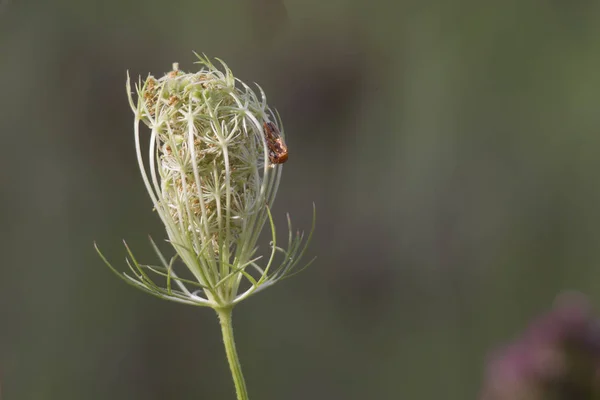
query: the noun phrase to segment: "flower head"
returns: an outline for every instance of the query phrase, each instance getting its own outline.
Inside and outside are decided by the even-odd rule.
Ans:
[[[585,299],[569,295],[560,297],[556,307],[546,314],[534,320],[521,337],[501,350],[490,360],[480,400],[496,400],[593,399],[600,398],[600,333],[598,321],[592,314],[589,305]]]
[[[130,104],[135,116],[134,128],[137,157],[143,179],[155,209],[163,222],[176,255],[168,262],[152,241],[162,263],[161,267],[139,264],[128,249],[130,258],[128,262],[134,275],[118,274],[138,288],[164,298],[184,303],[220,308],[231,306],[284,277],[298,264],[312,234],[304,242],[304,235],[299,233],[293,237],[290,231],[287,251],[276,246],[275,229],[269,209],[274,202],[282,172],[282,163],[287,160],[284,131],[280,118],[267,104],[265,94],[259,86],[259,96],[247,85],[235,77],[225,63],[219,60],[224,70],[218,70],[208,58],[198,56],[202,68],[196,73],[183,73],[175,63],[172,71],[158,79],[152,76],[136,84],[137,100],[132,97],[131,83],[128,77],[127,86]],[[260,266],[256,255],[258,237],[268,218],[273,236],[270,256],[265,266]],[[178,257],[193,275],[193,279],[180,279],[173,269]],[[149,276],[150,271],[163,277],[165,285],[158,285]],[[274,265],[275,254],[283,253],[283,261],[278,266]],[[141,143],[147,140],[149,150],[146,157]],[[150,129],[150,133],[142,132],[140,121]]]

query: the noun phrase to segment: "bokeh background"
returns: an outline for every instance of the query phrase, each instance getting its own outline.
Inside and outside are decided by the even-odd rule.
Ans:
[[[146,236],[165,237],[141,181],[134,156],[131,113],[125,97],[125,75],[163,75],[176,60],[184,71],[195,68],[193,50],[224,59],[242,80],[259,82],[284,119],[290,155],[273,214],[283,228],[288,210],[296,227],[309,229],[313,200],[318,211],[317,230],[308,255],[319,257],[307,271],[248,300],[236,309],[234,320],[237,341],[251,397],[258,400],[351,399],[473,399],[478,395],[487,353],[516,335],[533,316],[550,307],[557,293],[568,288],[585,292],[596,305],[600,299],[600,109],[600,2],[592,0],[409,1],[307,0],[94,0],[0,0],[0,236],[0,382],[4,400],[53,399],[235,399],[215,314],[211,311],[164,302],[130,288],[109,272],[91,247],[96,240],[110,259],[124,267],[124,238],[143,262],[156,261]]]

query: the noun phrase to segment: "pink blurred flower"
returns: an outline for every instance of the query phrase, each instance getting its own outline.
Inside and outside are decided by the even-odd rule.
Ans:
[[[559,297],[554,308],[547,313],[535,319],[518,339],[498,350],[491,357],[487,368],[480,400],[489,400],[600,399],[600,327],[599,322],[592,313],[591,307],[584,295],[566,294]]]

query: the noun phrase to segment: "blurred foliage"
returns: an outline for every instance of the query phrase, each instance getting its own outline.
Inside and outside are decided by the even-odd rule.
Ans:
[[[296,226],[309,228],[312,200],[317,204],[318,226],[310,255],[318,255],[316,263],[301,275],[258,296],[236,310],[234,324],[250,393],[253,399],[465,399],[477,396],[487,351],[508,339],[562,289],[579,289],[600,301],[600,196],[599,171],[600,81],[600,1],[370,1],[262,0],[148,1],[0,0],[0,70],[4,95],[0,101],[2,265],[0,272],[0,378],[4,399],[234,399],[215,316],[209,311],[162,302],[131,289],[111,275],[91,247],[95,239],[114,262],[125,258],[121,237],[149,262],[154,260],[147,236],[165,237],[139,177],[134,157],[132,122],[124,87],[126,69],[134,76],[164,73],[177,60],[185,71],[193,69],[194,50],[225,59],[242,80],[259,82],[284,119],[290,153],[274,214],[281,224],[289,210]]]

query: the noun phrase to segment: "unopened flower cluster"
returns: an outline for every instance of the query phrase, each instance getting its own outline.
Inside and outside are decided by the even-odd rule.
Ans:
[[[174,70],[158,80],[151,76],[147,78],[141,93],[144,100],[141,118],[148,126],[156,129],[159,158],[162,200],[175,223],[182,224],[193,232],[211,240],[204,244],[217,256],[222,250],[226,251],[234,245],[249,221],[275,194],[273,185],[269,185],[279,172],[266,167],[262,126],[265,121],[276,121],[266,104],[264,94],[261,102],[247,86],[243,90],[236,88],[234,79],[229,70],[225,73],[213,68],[190,74],[182,73],[175,64]]]
[[[258,86],[258,94],[232,74],[231,70],[222,62],[223,71],[215,67],[208,58],[199,57],[202,68],[196,73],[184,73],[174,63],[173,70],[160,78],[150,76],[136,85],[137,99],[133,98],[129,79],[127,85],[130,104],[135,116],[135,134],[137,157],[143,179],[156,211],[165,225],[169,240],[177,254],[168,261],[152,242],[163,265],[157,266],[140,264],[129,250],[129,263],[134,276],[123,275],[127,281],[143,290],[160,297],[188,304],[203,305],[215,308],[231,306],[286,276],[297,264],[308,243],[301,234],[289,235],[288,248],[284,250],[275,243],[275,227],[269,210],[275,198],[283,166],[269,162],[270,146],[264,130],[265,125],[276,131],[278,143],[283,143],[284,131],[280,120],[267,104],[264,92]],[[272,239],[270,256],[263,267],[258,264],[257,241],[266,220],[271,220]],[[180,278],[174,271],[178,257],[193,275],[193,279]],[[162,276],[166,282],[160,285],[150,278],[149,271]],[[275,253],[283,254],[283,261],[274,266]],[[148,133],[141,125],[149,127]],[[246,284],[241,293],[243,280]]]

